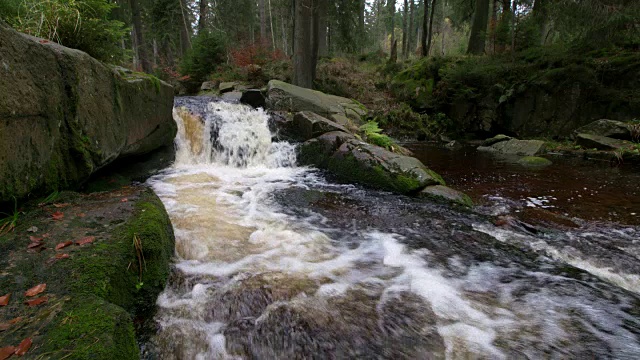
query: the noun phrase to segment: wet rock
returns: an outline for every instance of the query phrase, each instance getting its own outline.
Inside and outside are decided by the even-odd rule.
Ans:
[[[512,137],[502,134],[500,134],[488,139],[487,139],[482,142],[481,146],[486,147],[491,146],[495,144],[503,141],[507,141],[512,139]]]
[[[327,118],[349,129],[359,127],[363,123],[361,117],[366,115],[366,108],[353,100],[345,98],[327,94],[317,91],[300,87],[276,80],[272,80],[268,83],[267,92],[267,105],[270,109],[293,112],[310,111]]]
[[[13,329],[2,333],[2,344],[17,344],[28,334],[32,337],[34,346],[29,350],[28,358],[125,359],[139,359],[140,355],[134,331],[134,319],[148,319],[154,313],[157,296],[164,289],[170,270],[175,244],[172,227],[164,206],[152,191],[143,186],[127,186],[114,191],[89,194],[63,192],[57,200],[66,203],[62,208],[51,205],[25,210],[15,231],[0,237],[0,243],[4,251],[12,254],[12,267],[4,267],[5,273],[0,278],[0,287],[4,293],[21,294],[35,284],[45,283],[47,302],[32,308],[26,308],[18,298],[0,311],[0,324],[19,316],[24,319]],[[43,238],[40,252],[27,253],[28,236]],[[69,246],[56,251],[56,244],[67,240],[76,242],[83,239],[90,242],[82,246]],[[52,221],[50,214],[55,211],[62,213],[60,220]],[[34,226],[39,230],[34,233],[26,230]]]
[[[600,150],[615,150],[621,148],[626,144],[621,140],[619,140],[607,137],[597,135],[585,134],[580,133],[576,137],[576,143],[584,148],[589,149],[594,148]]]
[[[348,130],[342,126],[319,115],[308,111],[298,112],[294,117],[293,125],[299,138],[306,140],[317,137],[326,133],[336,131],[348,132]]]
[[[266,108],[266,100],[264,95],[261,90],[257,89],[250,89],[245,91],[244,91],[240,100],[241,103],[251,106],[254,108]]]
[[[220,94],[223,94],[234,91],[239,84],[236,82],[222,82],[221,84],[220,82],[218,89]]]
[[[223,94],[221,98],[225,101],[237,103],[241,101],[242,95],[243,95],[242,92],[236,91],[231,91],[233,92],[228,92]]]
[[[202,91],[211,91],[216,90],[217,86],[216,87],[216,82],[212,81],[205,81],[207,82],[203,82],[200,89]]]
[[[177,129],[172,117],[173,89],[167,84],[149,75],[109,67],[80,51],[66,48],[53,42],[42,42],[37,38],[21,34],[0,24],[1,50],[4,74],[0,78],[0,169],[0,203],[33,194],[37,195],[75,186],[87,180],[91,174],[119,158],[145,154],[163,146],[172,145]]]
[[[580,134],[586,134],[612,138],[623,140],[632,140],[631,136],[631,132],[628,124],[620,121],[605,119],[601,119],[579,128],[574,131],[574,136],[576,137]]]
[[[458,204],[469,207],[473,207],[473,202],[469,196],[459,191],[453,189],[446,186],[440,185],[432,185],[434,186],[429,186],[420,191],[419,195],[420,197],[429,198],[438,201],[448,202]]]
[[[323,168],[327,167],[330,156],[344,143],[349,140],[355,140],[355,137],[350,133],[339,131],[334,131],[322,135],[316,138],[307,141],[299,147],[298,160],[302,165],[314,165]]]
[[[518,160],[518,164],[529,167],[544,167],[554,164],[549,160],[545,158],[532,156],[527,156],[529,157],[524,157]]]
[[[478,151],[494,152],[502,154],[510,154],[524,156],[535,156],[545,151],[545,145],[544,141],[538,140],[525,140],[509,139],[511,140],[497,142],[490,146],[482,146],[478,147]]]

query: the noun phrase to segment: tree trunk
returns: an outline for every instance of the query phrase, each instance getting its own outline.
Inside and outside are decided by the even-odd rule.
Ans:
[[[410,7],[409,12],[408,33],[407,54],[408,55],[410,55],[412,51],[413,47],[414,39],[414,21],[415,5],[414,0],[409,0]]]
[[[206,21],[208,6],[208,0],[200,0],[199,3],[199,15],[197,29],[198,27],[198,34],[200,34],[204,32],[206,28]]]
[[[397,40],[394,40],[393,44],[392,44],[390,53],[390,57],[388,61],[389,64],[395,64],[397,61],[397,56],[398,58],[397,51]]]
[[[535,22],[538,27],[539,39],[539,44],[544,46],[547,42],[551,28],[551,21],[549,15],[549,7],[548,0],[536,0],[533,7],[533,15]]]
[[[389,16],[389,27],[388,31],[389,31],[391,36],[390,41],[391,50],[393,53],[393,47],[395,43],[396,49],[395,48],[396,54],[396,59],[397,57],[397,46],[395,36],[395,26],[396,0],[388,0],[387,9],[388,13],[387,16]]]
[[[360,52],[363,52],[364,48],[364,44],[366,39],[365,22],[365,20],[366,0],[358,0],[359,2],[360,7],[359,14],[359,37],[358,41],[359,43],[358,47]]]
[[[424,0],[423,13],[422,29],[421,46],[421,57],[428,57],[427,37],[430,37],[431,33],[430,28],[428,32],[427,21],[428,23],[428,0]],[[432,14],[434,12],[432,6]]]
[[[289,50],[287,38],[287,29],[286,29],[284,16],[282,16],[281,19],[282,44],[282,48],[287,58],[289,54]]]
[[[429,55],[432,43],[433,31],[433,23],[435,11],[435,7],[437,3],[437,0],[432,0],[431,7],[431,12],[429,21],[428,36],[426,55],[427,56]],[[442,36],[444,36],[444,32],[442,29],[441,31],[443,34]],[[425,0],[425,2],[427,1],[429,0]]]
[[[402,48],[402,55],[403,59],[406,59],[407,55],[408,30],[408,0],[404,0],[403,17],[403,27]]]
[[[511,14],[512,12],[511,29],[511,51],[513,55],[515,51],[516,41],[516,31],[517,9],[517,0],[513,0],[512,3],[512,9]]]
[[[267,38],[267,24],[266,13],[265,0],[259,0],[258,5],[259,3],[259,12],[260,34],[260,44],[262,45],[266,45],[268,41]]]
[[[317,62],[318,58],[319,48],[319,42],[320,20],[320,9],[321,5],[319,5],[321,0],[312,0],[313,4],[312,11],[312,19],[311,23],[312,27],[311,36],[310,43],[311,41],[311,63],[312,81],[314,81],[316,77]]]
[[[143,40],[142,23],[139,5],[137,0],[130,0],[130,4],[132,21],[134,29],[135,37],[136,48],[139,62],[141,68],[143,72],[148,73],[152,72],[151,65],[148,58],[145,45]]]
[[[276,44],[274,28],[273,16],[272,13],[271,0],[268,0],[269,20],[270,24],[271,36],[272,47],[275,52],[276,49]]]
[[[184,0],[179,0],[181,8],[182,24],[180,31],[180,35],[181,55],[185,55],[191,47],[190,34],[189,26],[190,22],[188,18],[187,7]],[[133,1],[138,1],[136,0],[130,0]]]
[[[324,57],[328,56],[328,44],[327,40],[328,26],[327,7],[324,5],[318,5],[318,19],[319,23],[318,30],[318,57]],[[318,2],[318,0],[315,1]]]
[[[469,54],[479,55],[484,53],[485,49],[486,31],[487,31],[489,7],[489,0],[477,0],[475,8],[470,37],[467,52]]]
[[[312,26],[312,0],[295,0],[294,35],[293,73],[293,84],[307,88],[312,88],[313,84],[313,75],[312,46],[311,42]]]

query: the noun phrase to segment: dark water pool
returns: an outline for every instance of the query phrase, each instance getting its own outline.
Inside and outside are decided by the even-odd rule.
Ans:
[[[470,195],[477,204],[495,207],[498,202],[510,208],[511,212],[528,221],[571,225],[575,218],[593,221],[607,221],[630,225],[640,224],[640,167],[628,164],[584,159],[558,154],[552,154],[545,156],[553,161],[553,165],[543,168],[528,168],[517,163],[517,159],[480,152],[471,147],[464,147],[453,150],[432,144],[424,143],[410,143],[404,145],[414,152],[415,156],[444,177],[449,186],[465,192]]]

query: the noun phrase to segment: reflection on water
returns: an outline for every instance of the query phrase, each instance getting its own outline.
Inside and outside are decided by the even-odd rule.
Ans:
[[[291,144],[272,141],[266,113],[241,106],[197,99],[177,99],[198,116],[186,116],[179,108],[173,113],[179,126],[177,163],[148,182],[164,201],[175,228],[177,257],[173,277],[158,301],[158,332],[146,347],[145,358],[165,359],[386,358],[392,359],[590,357],[634,358],[640,356],[637,295],[527,247],[543,238],[497,228],[478,214],[459,214],[448,208],[418,200],[326,182],[318,172],[295,166],[295,149]],[[198,127],[185,123],[200,118],[203,123],[202,133],[186,131]],[[621,254],[613,254],[598,261],[629,261]],[[560,234],[547,240],[549,247],[564,241]],[[617,241],[631,245],[622,234]],[[627,266],[625,272],[638,270]]]

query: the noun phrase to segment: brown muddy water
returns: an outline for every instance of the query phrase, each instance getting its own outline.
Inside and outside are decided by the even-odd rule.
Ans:
[[[525,197],[547,196],[547,192],[531,193],[506,192],[510,185],[472,192],[473,173],[455,175],[427,160],[454,186],[470,192],[479,201],[486,195],[505,198],[467,210],[336,182],[325,172],[295,165],[295,145],[279,140],[269,130],[269,116],[260,110],[198,97],[176,99],[175,119],[178,124],[176,163],[148,181],[164,202],[172,220],[176,236],[176,255],[172,279],[157,300],[154,334],[143,345],[144,359],[441,359],[640,358],[640,227],[605,220],[570,220],[573,226],[537,226],[533,230],[516,222],[496,225],[497,218],[527,207]],[[518,176],[533,178],[526,170]]]
[[[628,164],[621,164],[616,161],[591,160],[553,153],[545,156],[554,163],[544,168],[526,167],[517,163],[518,157],[511,157],[476,151],[474,147],[466,147],[451,149],[427,143],[409,143],[404,145],[414,152],[415,156],[444,177],[449,185],[470,195],[478,205],[493,207],[502,203],[511,213],[530,221],[541,223],[553,222],[566,225],[570,223],[567,219],[575,218],[592,221],[613,222],[621,224],[640,225],[640,166]]]

